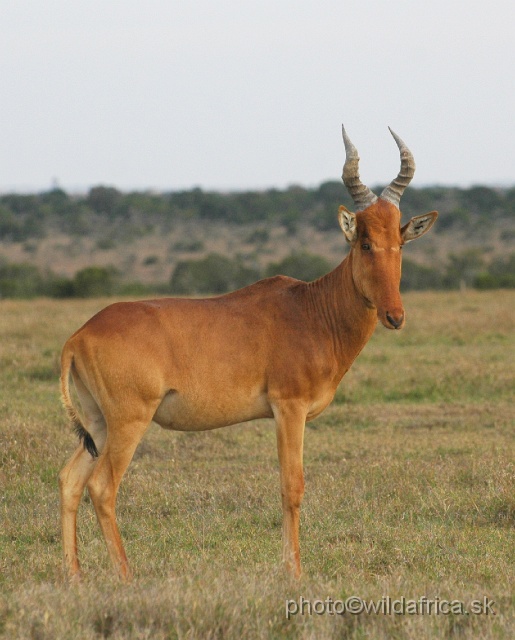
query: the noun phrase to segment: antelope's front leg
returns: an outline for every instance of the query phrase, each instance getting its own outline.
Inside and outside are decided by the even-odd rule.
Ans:
[[[287,570],[297,578],[300,577],[301,571],[299,537],[300,508],[304,492],[303,461],[303,441],[306,412],[296,401],[283,401],[273,406],[277,429],[277,436],[283,516],[283,527],[282,531],[283,545],[283,560]]]

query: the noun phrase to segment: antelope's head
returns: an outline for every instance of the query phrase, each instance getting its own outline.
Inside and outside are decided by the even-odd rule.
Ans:
[[[401,213],[399,209],[400,198],[414,175],[415,165],[413,156],[403,141],[390,129],[400,151],[401,161],[401,168],[397,177],[384,189],[379,198],[366,186],[361,183],[358,170],[359,158],[357,151],[342,126],[346,155],[342,178],[356,206],[356,213],[349,212],[343,205],[339,209],[339,222],[347,241],[352,246],[350,255],[354,285],[369,307],[377,309],[378,318],[387,329],[401,329],[405,321],[405,314],[399,290],[401,274],[401,252],[403,245],[420,237],[430,229],[437,217],[436,211],[412,218],[408,223],[401,227]]]

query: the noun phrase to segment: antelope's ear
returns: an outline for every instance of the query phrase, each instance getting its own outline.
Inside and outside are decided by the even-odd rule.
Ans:
[[[401,234],[403,243],[407,243],[420,237],[428,231],[429,231],[439,214],[435,211],[422,215],[414,217],[405,225],[401,229]]]
[[[355,241],[357,237],[356,218],[355,214],[347,210],[345,206],[341,205],[338,212],[338,220],[347,241],[347,242],[351,243]]]

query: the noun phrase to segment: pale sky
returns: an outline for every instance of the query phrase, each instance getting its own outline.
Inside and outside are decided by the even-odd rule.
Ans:
[[[387,128],[389,124],[410,146],[418,166],[413,185],[515,185],[515,3],[511,0],[430,0],[318,0],[312,2],[275,0],[123,0],[1,0],[0,9],[0,192],[45,190],[56,184],[71,192],[83,191],[102,183],[122,189],[178,190],[195,187],[220,190],[317,185],[326,180],[340,179],[344,156],[341,127],[342,122],[361,155],[361,177],[370,186],[387,183],[399,172],[399,154]]]

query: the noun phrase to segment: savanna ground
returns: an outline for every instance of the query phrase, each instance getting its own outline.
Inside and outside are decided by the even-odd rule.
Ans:
[[[63,583],[58,512],[57,475],[77,444],[58,401],[58,353],[67,336],[108,301],[0,301],[0,637],[37,639],[100,638],[515,638],[515,491],[513,388],[515,292],[405,294],[408,323],[401,333],[379,328],[349,373],[328,411],[307,426],[305,442],[306,494],[302,511],[301,538],[304,575],[298,584],[286,578],[279,567],[281,520],[274,424],[267,420],[196,434],[165,432],[152,425],[122,483],[118,503],[119,522],[136,578],[130,585],[120,584],[113,577],[91,503],[85,496],[79,515],[79,544],[85,579],[81,585],[69,587]],[[310,601],[359,597],[366,600],[435,598],[466,603],[488,597],[496,614],[404,615],[365,614],[285,616],[287,598],[298,602],[301,596]]]

